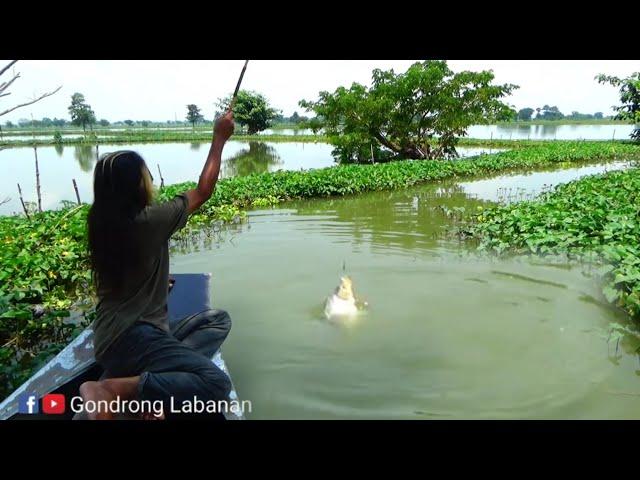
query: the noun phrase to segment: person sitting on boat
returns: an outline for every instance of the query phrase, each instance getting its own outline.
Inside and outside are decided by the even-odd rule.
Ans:
[[[161,401],[166,407],[172,401],[181,402],[196,398],[205,401],[227,401],[232,381],[208,357],[172,335],[168,328],[169,240],[173,233],[184,227],[189,216],[211,197],[219,175],[222,151],[234,128],[233,115],[230,110],[216,121],[212,143],[196,188],[177,195],[172,200],[162,203],[152,203],[153,178],[142,157],[133,151],[119,151],[105,155],[97,162],[94,173],[94,201],[88,215],[88,233],[90,256],[98,301],[94,323],[94,348],[96,361],[108,374],[104,380],[84,382],[79,391],[84,400],[105,404],[113,400],[147,400],[153,402]],[[217,350],[229,333],[231,322],[225,311],[216,311],[197,327],[206,330],[210,349]],[[89,415],[89,419],[112,419],[112,413],[101,411]],[[169,409],[165,407],[160,418],[165,418]],[[144,414],[145,419],[156,419],[152,414]]]

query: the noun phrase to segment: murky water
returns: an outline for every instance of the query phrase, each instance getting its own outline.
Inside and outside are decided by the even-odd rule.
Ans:
[[[278,143],[230,141],[224,148],[221,178],[271,171],[321,168],[335,165],[331,152],[333,146],[323,143]],[[76,180],[81,201],[92,202],[92,191],[93,169],[97,159],[95,146],[54,146],[37,148],[39,166],[43,209],[59,208],[62,200],[76,201],[72,180]],[[130,149],[142,154],[151,170],[156,184],[160,183],[159,166],[166,185],[186,181],[197,181],[209,150],[209,143],[149,143],[128,145],[122,144],[99,146],[98,154],[121,149]],[[20,183],[25,201],[37,201],[36,191],[35,160],[33,148],[12,148],[0,151],[0,170],[3,174],[0,178],[0,202],[8,197],[10,202],[0,205],[0,216],[22,211],[16,184]],[[483,148],[459,148],[460,156],[477,155],[490,150]]]
[[[403,191],[371,193],[353,197],[290,203],[274,209],[251,212],[248,224],[226,233],[217,248],[172,255],[173,272],[212,272],[213,304],[230,312],[234,326],[223,350],[240,396],[253,402],[251,418],[369,419],[558,418],[640,418],[640,364],[635,351],[640,345],[608,344],[606,334],[609,321],[626,322],[625,317],[608,306],[587,266],[571,266],[518,259],[500,261],[462,256],[459,241],[441,234],[451,221],[440,207],[474,209],[487,203],[480,193],[505,187],[505,178],[476,182],[431,184]],[[323,300],[336,286],[344,266],[355,282],[356,294],[370,302],[369,311],[349,327],[328,323],[322,316]],[[536,188],[539,172],[521,178],[520,186]]]

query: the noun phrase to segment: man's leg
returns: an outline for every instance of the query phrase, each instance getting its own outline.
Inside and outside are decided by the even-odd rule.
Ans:
[[[205,356],[184,344],[170,334],[150,324],[139,323],[125,333],[103,358],[102,365],[113,377],[96,383],[100,385],[91,385],[91,391],[85,389],[89,395],[99,395],[103,397],[111,390],[120,386],[125,377],[137,377],[135,392],[127,391],[123,398],[134,398],[153,401],[158,400],[162,401],[166,412],[172,398],[175,405],[191,400],[195,397],[202,401],[215,400],[227,400],[231,387],[231,383],[227,375]],[[130,380],[126,385],[131,386]]]
[[[190,347],[207,357],[210,360],[220,347],[228,335],[231,328],[231,319],[226,311],[218,309],[210,309],[188,317],[180,321],[172,330],[172,334],[185,345]]]

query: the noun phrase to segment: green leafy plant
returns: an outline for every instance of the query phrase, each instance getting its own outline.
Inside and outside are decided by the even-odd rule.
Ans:
[[[560,186],[532,201],[524,201],[485,210],[472,216],[472,224],[466,227],[468,233],[480,241],[479,249],[501,253],[529,253],[543,255],[568,254],[570,258],[583,259],[606,266],[601,271],[604,280],[603,295],[610,302],[623,309],[634,318],[640,318],[640,220],[640,169],[635,168],[625,171],[615,171],[600,175],[586,177]]]
[[[617,113],[616,120],[623,120],[632,122],[637,125],[640,125],[640,72],[636,72],[626,78],[622,78],[601,74],[595,77],[599,83],[607,83],[615,87],[619,87],[621,105],[612,107]],[[640,142],[640,127],[636,127],[631,134],[631,138]]]
[[[458,138],[465,135],[469,126],[514,117],[515,111],[500,100],[518,87],[511,84],[498,85],[493,83],[494,75],[491,71],[454,73],[444,61],[431,60],[415,63],[404,73],[396,74],[393,70],[385,71],[377,69],[372,72],[372,86],[368,88],[355,82],[349,88],[341,87],[331,93],[326,91],[320,92],[318,101],[299,101],[301,106],[321,117],[325,133],[335,147],[333,155],[342,162],[365,163],[389,159],[393,156],[409,159],[427,159],[442,158],[456,155],[455,148]]]
[[[271,125],[271,121],[275,118],[278,112],[270,106],[264,95],[254,92],[239,90],[234,108],[234,118],[242,127],[246,127],[249,135],[251,135],[266,129]],[[219,99],[218,104],[219,111],[218,115],[228,110],[231,102],[231,96]]]

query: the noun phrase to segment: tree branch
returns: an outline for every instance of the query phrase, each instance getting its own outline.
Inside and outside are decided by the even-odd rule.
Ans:
[[[6,114],[19,108],[33,104],[37,102],[58,92],[62,87],[63,86],[59,86],[58,88],[53,91],[46,93],[42,95],[36,99],[16,106],[6,110],[2,112],[0,112],[0,116],[2,116]]]
[[[0,76],[13,65],[19,60],[15,60],[13,61],[12,61],[1,70],[0,71]]]
[[[6,90],[16,79],[20,77],[20,76],[19,72],[18,74],[15,74],[13,78],[7,82],[2,82],[4,83],[0,84],[0,93]]]

